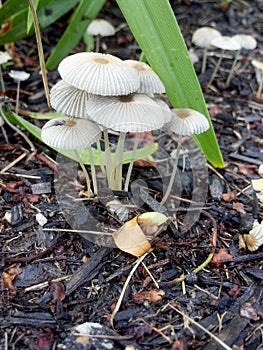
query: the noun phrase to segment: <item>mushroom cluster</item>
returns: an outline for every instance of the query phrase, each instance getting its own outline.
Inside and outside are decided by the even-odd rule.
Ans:
[[[124,147],[127,133],[135,133],[134,145],[124,186],[124,190],[128,190],[129,182],[139,142],[139,133],[163,128],[169,126],[172,121],[174,131],[179,134],[190,135],[206,131],[210,126],[205,116],[197,114],[184,110],[179,113],[176,121],[174,116],[175,110],[171,111],[165,102],[157,98],[155,94],[161,94],[165,92],[165,88],[159,77],[147,63],[131,60],[124,61],[112,55],[92,52],[83,52],[66,57],[59,65],[58,70],[62,79],[52,87],[50,96],[51,106],[65,116],[48,121],[42,128],[42,139],[49,145],[64,149],[73,149],[77,152],[87,148],[89,155],[94,194],[97,193],[95,170],[92,147],[95,142],[99,150],[102,133],[106,152],[101,152],[102,156],[100,162],[101,168],[107,178],[109,188],[116,190],[122,190],[122,171]],[[110,129],[119,135],[117,144],[114,150],[110,146],[108,135]],[[179,124],[176,129],[175,124]]]
[[[227,36],[223,36],[219,31],[214,28],[205,26],[197,29],[193,34],[192,38],[192,42],[198,47],[204,49],[203,58],[203,62],[202,66],[201,73],[205,72],[207,52],[209,48],[210,49],[216,48],[221,50],[218,61],[209,81],[207,86],[211,85],[220,67],[225,51],[235,51],[236,53],[233,58],[233,62],[228,75],[226,82],[226,86],[227,88],[230,84],[237,61],[238,61],[241,50],[251,50],[255,49],[257,45],[257,41],[252,35],[244,34],[237,34],[231,37]]]
[[[92,52],[83,52],[66,57],[59,65],[58,70],[62,79],[52,87],[50,99],[52,107],[66,116],[51,120],[42,127],[42,140],[50,145],[58,148],[79,150],[89,147],[101,138],[102,130],[104,134],[105,150],[104,164],[109,185],[113,189],[121,189],[122,167],[122,160],[126,133],[131,132],[138,133],[160,128],[171,119],[171,113],[169,107],[164,103],[160,102],[154,98],[154,94],[165,93],[165,88],[157,74],[145,63],[134,61],[124,61],[112,55]],[[115,154],[110,151],[107,133],[109,129],[119,132],[119,138]]]

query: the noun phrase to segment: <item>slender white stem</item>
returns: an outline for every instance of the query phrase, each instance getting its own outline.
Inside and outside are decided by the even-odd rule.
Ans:
[[[17,80],[17,87],[16,98],[16,102],[15,113],[18,114],[19,103],[20,87],[20,80]]]
[[[260,99],[263,86],[263,77],[262,75],[261,80],[259,84],[259,87],[258,88],[256,97],[259,99]]]
[[[95,52],[97,52],[97,54],[100,50],[100,35],[97,35],[95,41]]]
[[[115,153],[114,162],[114,167],[110,178],[110,182],[111,188],[117,190],[121,190],[122,186],[122,163],[123,157],[124,143],[127,132],[120,132],[119,138],[117,146]]]
[[[177,146],[175,159],[172,172],[168,186],[166,191],[161,202],[161,205],[165,205],[164,204],[167,200],[171,192],[174,182],[176,174],[177,168],[178,163],[180,154],[181,147],[181,143],[182,135],[180,135],[178,139],[178,144]]]
[[[85,176],[87,186],[88,198],[92,197],[91,196],[91,184],[89,175],[85,166],[81,159],[80,155],[79,155],[78,151],[75,150],[75,153],[81,168]]]
[[[3,94],[6,90],[5,89],[5,83],[4,82],[2,68],[0,63],[0,80]]]
[[[201,73],[202,74],[204,73],[206,69],[207,55],[207,48],[205,48],[203,54],[202,64]]]
[[[242,50],[238,50],[236,53],[235,57],[233,62],[228,76],[226,82],[226,86],[227,88],[230,84],[230,82],[232,78],[236,64],[238,60],[238,56],[240,55],[240,51]]]
[[[138,147],[139,141],[140,133],[136,132],[138,133],[135,133],[134,145],[133,150],[131,162],[130,161],[129,165],[125,181],[124,190],[124,191],[128,191],[129,185],[130,180],[134,163]]]
[[[221,64],[222,58],[223,58],[224,50],[223,50],[219,58],[215,68],[208,83],[208,87],[211,86],[212,83],[218,71]]]
[[[88,147],[88,150],[90,162],[91,172],[93,187],[93,191],[94,195],[97,195],[98,193],[97,182],[96,175],[96,171],[95,167],[94,162],[93,152],[91,147]]]
[[[112,169],[111,154],[109,140],[108,134],[108,130],[106,129],[103,130],[104,137],[104,141],[105,151],[104,155],[105,157],[105,161],[104,161],[106,169],[106,173],[108,185],[109,188],[110,186],[110,178],[112,173]]]

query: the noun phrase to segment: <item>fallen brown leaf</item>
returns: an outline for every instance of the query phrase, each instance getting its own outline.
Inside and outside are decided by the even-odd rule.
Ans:
[[[224,264],[224,261],[228,259],[232,259],[233,257],[233,255],[228,252],[226,248],[220,248],[218,252],[219,253],[215,253],[211,262],[212,265],[216,267],[218,267],[223,264]]]
[[[162,290],[149,290],[151,291],[146,291],[135,294],[133,296],[134,301],[138,303],[143,303],[144,299],[145,300],[149,301],[149,303],[154,303],[159,301],[162,300],[162,299],[165,294],[166,293]]]

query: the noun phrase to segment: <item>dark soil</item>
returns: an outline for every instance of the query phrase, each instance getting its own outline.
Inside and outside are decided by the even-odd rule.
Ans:
[[[1,256],[0,323],[0,349],[170,349],[174,350],[195,349],[205,350],[228,349],[263,349],[262,331],[263,307],[262,299],[263,263],[263,246],[252,252],[240,245],[240,238],[251,230],[254,220],[262,221],[262,205],[251,186],[251,179],[259,179],[258,166],[263,163],[262,143],[263,135],[263,99],[256,99],[257,83],[251,60],[262,58],[263,1],[238,0],[224,6],[218,1],[185,1],[170,1],[189,49],[193,31],[203,25],[213,25],[225,35],[242,33],[255,35],[259,46],[251,52],[243,52],[229,88],[225,88],[225,80],[232,61],[226,58],[212,86],[206,86],[217,59],[217,52],[210,52],[206,74],[200,75],[201,61],[195,64],[225,162],[225,168],[220,170],[209,166],[208,189],[203,202],[195,194],[195,183],[203,173],[202,164],[203,158],[192,143],[184,144],[189,152],[180,158],[178,178],[182,188],[176,189],[164,209],[159,206],[164,182],[171,172],[171,164],[167,157],[176,146],[176,137],[160,131],[144,135],[143,143],[159,142],[159,149],[155,156],[161,163],[136,163],[131,183],[138,185],[129,192],[111,193],[104,188],[102,178],[98,197],[89,201],[85,195],[85,183],[82,171],[73,167],[71,173],[58,155],[25,132],[37,149],[33,153],[24,139],[5,123],[4,127],[9,143],[0,130],[0,238]],[[90,240],[90,235],[75,233],[73,229],[111,233],[121,227],[124,221],[146,211],[163,210],[174,219],[152,240],[153,251],[147,255],[131,277],[119,310],[115,315],[112,328],[111,317],[136,258],[96,239]],[[22,84],[20,114],[30,111],[48,112],[39,70],[35,41],[31,38],[15,44],[15,69],[24,69],[31,73],[30,79]],[[124,58],[139,59],[140,51],[127,27],[114,37],[103,40],[108,52]],[[67,25],[64,20],[43,31],[43,39],[46,52],[50,51]],[[108,1],[101,16],[107,18],[116,26],[124,21],[116,5]],[[71,328],[89,322],[100,324],[80,333],[96,334],[92,337],[76,335]],[[15,99],[16,86],[5,71],[6,96]],[[119,199],[124,207],[110,211],[106,204],[113,199]],[[50,88],[59,78],[58,71],[48,72]],[[213,252],[215,257],[203,268],[196,270]],[[36,218],[40,212],[48,221],[42,226]],[[75,52],[86,50],[81,42]],[[197,49],[196,53],[201,57],[202,51]],[[200,217],[193,217],[197,209]],[[34,121],[40,127],[43,121]],[[197,204],[190,201],[197,198]],[[113,133],[112,142],[117,138]],[[13,166],[5,170],[13,162]]]

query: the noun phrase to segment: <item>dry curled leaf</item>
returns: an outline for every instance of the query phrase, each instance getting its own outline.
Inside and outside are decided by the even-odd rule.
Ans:
[[[236,193],[232,191],[230,192],[224,193],[222,194],[222,198],[226,203],[227,201],[227,203],[232,201],[235,200],[236,200]]]
[[[138,303],[143,303],[144,300],[146,300],[150,303],[154,303],[159,301],[162,300],[162,299],[165,294],[166,293],[162,290],[149,290],[151,291],[146,291],[134,294],[133,297],[134,301]]]
[[[112,237],[117,247],[121,250],[137,257],[141,256],[145,253],[150,250],[151,246],[145,235],[140,227],[137,222],[137,217],[134,217],[133,219],[126,222],[120,229],[113,233]]]
[[[65,299],[65,288],[63,284],[64,283],[58,282],[53,281],[51,282],[50,283],[50,289],[52,293],[53,298],[52,301],[53,302],[61,301]]]
[[[146,235],[152,235],[158,230],[158,226],[166,222],[168,218],[165,215],[158,212],[148,212],[137,216],[130,220],[125,223],[120,229],[113,233],[112,237],[117,247],[121,250],[131,254],[137,257],[141,256],[148,251],[152,247],[146,237]]]
[[[13,267],[8,270],[8,272],[3,272],[2,275],[2,282],[3,288],[9,289],[8,290],[9,296],[12,298],[14,298],[16,294],[17,290],[16,286],[13,285],[13,282],[15,278],[18,274],[22,273],[22,269],[18,267]]]
[[[234,256],[229,253],[228,253],[227,249],[223,248],[220,248],[218,252],[219,253],[215,253],[211,262],[212,265],[216,267],[218,267],[223,264],[224,264],[225,260],[232,259],[233,257]]]

